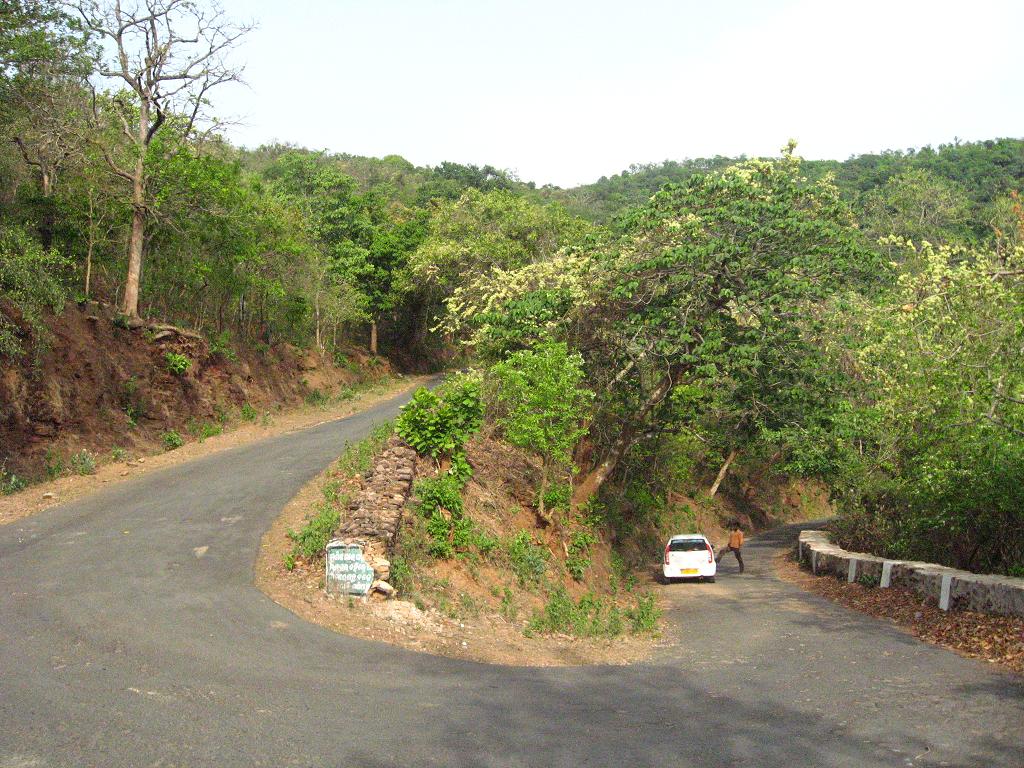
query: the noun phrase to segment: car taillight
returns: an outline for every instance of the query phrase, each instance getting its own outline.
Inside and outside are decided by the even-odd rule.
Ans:
[[[669,564],[670,551],[670,547],[666,546],[665,550],[664,559],[664,564]]]
[[[713,553],[713,549],[709,543],[706,544],[706,545],[708,553],[708,563],[712,563],[714,559]]]

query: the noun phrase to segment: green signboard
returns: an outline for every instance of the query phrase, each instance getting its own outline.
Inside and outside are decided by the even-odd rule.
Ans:
[[[360,545],[333,541],[326,546],[326,588],[329,593],[365,595],[369,592],[374,579],[374,572],[365,559]]]

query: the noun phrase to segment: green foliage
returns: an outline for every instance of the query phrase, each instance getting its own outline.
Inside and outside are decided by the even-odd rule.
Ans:
[[[242,406],[240,410],[240,416],[244,422],[254,422],[258,416],[258,412],[254,409],[250,403],[246,402]]]
[[[164,356],[167,370],[174,375],[179,376],[184,376],[191,366],[192,362],[186,355],[179,353],[168,351]]]
[[[587,430],[580,425],[594,394],[582,386],[584,374],[581,356],[570,354],[565,343],[546,343],[534,349],[517,352],[507,360],[494,366],[490,373],[494,389],[489,398],[498,413],[497,421],[510,443],[539,454],[547,466],[564,466],[570,462],[572,449]]]
[[[66,465],[63,457],[54,448],[48,448],[44,454],[44,467],[46,474],[49,479],[54,479],[64,474],[66,470]]]
[[[322,408],[330,404],[330,396],[318,389],[314,388],[307,392],[304,399],[307,405]]]
[[[630,622],[631,630],[634,634],[651,633],[655,631],[662,614],[662,612],[657,606],[654,594],[647,593],[637,596],[635,606],[626,610],[626,615]]]
[[[60,312],[67,297],[62,278],[69,265],[67,260],[55,251],[46,251],[22,229],[5,226],[0,221],[0,359],[17,357],[25,353],[27,346],[36,346],[46,343],[49,337],[44,318],[46,312]]]
[[[852,303],[836,324],[843,330],[843,347],[852,342],[857,378],[836,406],[832,429],[823,439],[837,469],[833,481],[841,514],[835,530],[842,545],[899,558],[928,560],[979,571],[1005,571],[1024,562],[1024,523],[1018,493],[1024,485],[1024,358],[1019,354],[1024,320],[1024,249],[1011,252],[926,247],[908,253],[908,268],[884,301]]]
[[[82,475],[91,475],[96,473],[96,458],[91,452],[86,449],[82,450],[72,455],[70,459],[70,468],[75,474]]]
[[[543,498],[544,505],[547,509],[564,511],[569,509],[572,493],[572,486],[568,483],[554,482],[545,490]]]
[[[618,607],[609,601],[604,600],[589,593],[583,595],[578,602],[573,601],[563,587],[560,586],[550,592],[543,610],[534,614],[529,621],[526,630],[527,634],[534,633],[556,633],[567,634],[579,637],[614,637],[620,635],[624,628],[622,613]]]
[[[498,423],[510,443],[538,454],[543,461],[539,509],[542,516],[546,513],[547,485],[551,470],[570,465],[574,446],[588,430],[582,424],[594,394],[583,386],[584,374],[582,356],[569,353],[566,344],[548,342],[533,349],[516,352],[505,361],[497,364],[490,370],[491,390],[489,400],[493,405]]]
[[[9,495],[24,489],[27,485],[27,481],[23,478],[12,472],[8,471],[5,464],[0,464],[0,495]]]
[[[474,377],[461,376],[446,383],[437,394],[424,388],[417,390],[396,421],[396,433],[421,455],[428,455],[436,458],[443,455],[451,455],[461,450],[468,438],[478,430],[482,422],[483,410],[480,394],[480,384]]]
[[[436,478],[428,478],[421,480],[416,484],[415,491],[418,501],[418,513],[427,520],[427,530],[431,537],[430,555],[440,559],[450,559],[458,552],[467,550],[472,541],[473,523],[464,513],[461,492],[463,485],[455,476],[446,473]]]
[[[412,568],[407,559],[401,556],[396,556],[391,561],[391,575],[390,582],[400,594],[406,594],[412,590],[414,583]]]
[[[184,445],[184,439],[176,430],[168,430],[161,434],[160,440],[165,450],[170,451],[178,448]]]
[[[206,441],[205,439],[222,434],[223,429],[221,425],[217,423],[206,421],[191,420],[188,425],[188,431],[200,442]]]
[[[567,570],[573,579],[578,582],[582,581],[586,571],[591,566],[591,560],[589,556],[590,547],[598,541],[592,532],[584,530],[577,530],[571,536],[565,563]]]
[[[535,543],[529,531],[521,530],[510,540],[505,545],[505,553],[512,571],[521,586],[534,586],[539,585],[547,574],[548,564],[550,554],[546,548]]]
[[[126,460],[128,456],[128,453],[126,449],[120,446],[116,446],[111,449],[111,457],[113,461],[117,462],[121,462]]]
[[[238,356],[231,345],[231,335],[229,331],[223,331],[211,337],[209,344],[209,349],[211,356],[218,356],[225,360],[232,362],[237,362]]]
[[[305,523],[299,531],[288,530],[286,535],[294,542],[293,549],[289,552],[290,558],[286,557],[285,564],[290,570],[294,567],[296,557],[311,560],[324,554],[325,548],[333,533],[340,523],[340,513],[333,505],[326,503],[319,508],[314,516]]]
[[[863,572],[861,575],[857,577],[857,583],[867,588],[877,588],[880,583],[880,576],[868,574]]]

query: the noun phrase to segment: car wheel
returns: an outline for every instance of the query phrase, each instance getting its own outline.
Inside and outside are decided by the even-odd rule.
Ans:
[[[717,580],[715,576],[711,576],[704,579],[709,583],[713,583]]]

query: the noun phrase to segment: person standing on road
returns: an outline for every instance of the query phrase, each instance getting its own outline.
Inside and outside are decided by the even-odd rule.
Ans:
[[[741,551],[744,540],[744,535],[740,525],[737,521],[734,525],[728,541],[728,546],[720,551],[716,559],[716,564],[720,563],[723,556],[728,552],[734,552],[739,565],[739,572],[744,573],[744,564]]]

